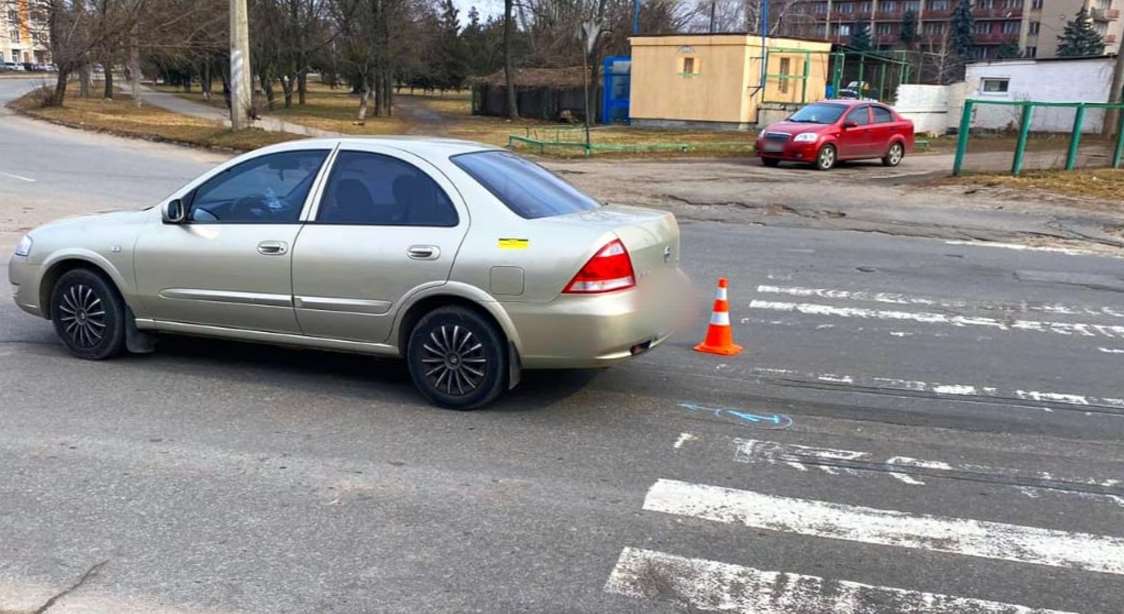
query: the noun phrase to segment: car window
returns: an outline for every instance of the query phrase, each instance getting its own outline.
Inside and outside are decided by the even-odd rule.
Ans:
[[[340,151],[334,163],[316,219],[318,223],[336,224],[452,227],[457,225],[459,218],[454,206],[445,192],[433,179],[414,165],[393,157],[366,152]]]
[[[868,113],[868,107],[865,105],[854,109],[847,114],[845,121],[850,122],[854,122],[859,125],[866,125],[870,123]]]
[[[879,106],[871,106],[875,123],[888,123],[894,121],[893,114],[888,108]]]
[[[802,123],[831,124],[837,121],[847,107],[843,105],[822,103],[817,103],[803,107],[787,119],[788,121]]]
[[[189,219],[194,222],[215,223],[296,223],[312,183],[329,150],[300,150],[264,155],[239,164],[223,171],[195,189],[191,196]]]
[[[458,155],[451,158],[454,163],[471,176],[516,214],[527,219],[533,219],[567,214],[595,209],[601,206],[597,201],[541,166],[509,152],[499,151],[487,151]]]

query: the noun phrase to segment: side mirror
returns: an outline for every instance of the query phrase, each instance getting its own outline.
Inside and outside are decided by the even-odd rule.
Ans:
[[[162,219],[165,224],[182,224],[186,219],[186,209],[181,199],[173,199],[165,204],[162,209]]]
[[[854,121],[845,121],[842,127],[845,129],[850,129],[858,127],[858,123]]]

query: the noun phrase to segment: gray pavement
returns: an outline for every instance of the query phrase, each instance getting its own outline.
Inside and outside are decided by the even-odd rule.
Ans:
[[[68,358],[47,323],[17,311],[0,277],[0,612],[32,612],[79,581],[48,612],[679,612],[683,611],[846,612],[1069,612],[1119,614],[1124,596],[1124,385],[1124,260],[839,230],[685,220],[683,264],[698,286],[699,320],[664,346],[621,367],[597,372],[531,373],[517,390],[492,408],[467,414],[437,410],[418,400],[400,363],[364,357],[168,337],[154,354],[92,364]],[[84,189],[94,207],[153,201],[213,161],[200,152],[87,135],[3,116],[0,145],[6,153],[35,136],[30,163],[8,154],[1,171],[56,179],[28,184],[0,176],[0,218],[30,198],[70,205]],[[735,335],[746,351],[733,359],[696,354],[689,347],[702,336],[714,278],[729,276]]]

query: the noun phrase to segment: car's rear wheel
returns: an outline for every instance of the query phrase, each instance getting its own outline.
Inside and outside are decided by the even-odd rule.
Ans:
[[[423,316],[414,327],[410,335],[407,350],[407,360],[412,380],[419,391],[433,404],[452,409],[465,410],[478,408],[493,401],[502,393],[508,368],[504,337],[493,323],[472,310],[456,306],[437,308]]]
[[[769,167],[778,167],[780,160],[776,158],[762,158],[762,162],[764,166]]]
[[[825,144],[819,151],[816,159],[815,166],[818,170],[828,171],[835,166],[837,162],[837,154],[835,146],[830,144]]]
[[[56,283],[51,293],[50,314],[57,334],[72,354],[80,358],[91,360],[101,360],[120,354],[125,344],[125,305],[116,290],[102,275],[86,269],[75,269],[62,275]]]
[[[882,162],[885,166],[894,167],[898,165],[904,157],[904,148],[900,142],[895,142],[890,147],[886,155],[882,158]]]

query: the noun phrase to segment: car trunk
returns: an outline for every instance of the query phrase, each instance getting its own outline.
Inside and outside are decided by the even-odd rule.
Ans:
[[[611,232],[620,238],[629,253],[639,286],[644,284],[644,280],[664,269],[675,269],[679,260],[679,227],[672,213],[650,209],[619,205],[610,205],[572,216],[584,224],[604,231]],[[595,249],[601,246],[590,246]]]

